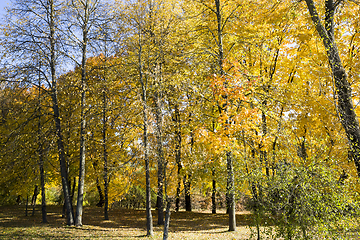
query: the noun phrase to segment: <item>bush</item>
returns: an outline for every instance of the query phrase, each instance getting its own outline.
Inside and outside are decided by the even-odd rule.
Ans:
[[[146,198],[146,193],[145,189],[144,189],[139,186],[132,186],[129,190],[120,201],[118,201],[115,205],[120,207],[127,208],[137,209],[141,208],[145,208]],[[156,194],[152,192],[151,196],[152,206],[154,206],[156,202]]]
[[[333,237],[338,233],[341,228],[340,223],[346,220],[350,213],[354,214],[357,208],[348,193],[346,184],[340,183],[338,175],[334,174],[336,172],[327,166],[318,165],[297,167],[290,165],[284,164],[279,166],[275,175],[252,181],[252,186],[253,198],[250,206],[254,212],[257,219],[262,219],[270,216],[272,222],[275,227],[275,238],[294,239],[316,239]]]

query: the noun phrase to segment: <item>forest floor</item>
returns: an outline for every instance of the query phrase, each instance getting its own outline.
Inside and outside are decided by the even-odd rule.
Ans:
[[[163,226],[157,226],[157,213],[153,210],[154,233],[154,237],[146,237],[146,219],[144,210],[116,209],[110,209],[109,214],[110,221],[103,220],[103,209],[95,207],[85,207],[83,217],[83,226],[78,228],[66,226],[65,219],[61,217],[62,207],[58,206],[48,206],[48,224],[41,224],[41,206],[36,206],[35,216],[31,216],[33,209],[29,209],[28,216],[25,216],[25,206],[21,205],[19,206],[0,206],[0,240],[27,239],[105,239],[109,240],[116,239],[141,239],[145,240],[154,239],[162,239],[163,230]],[[256,239],[255,228],[250,228],[253,224],[252,216],[250,212],[237,212],[236,216],[237,224],[237,232],[228,232],[228,215],[223,212],[212,214],[207,211],[199,211],[187,212],[181,211],[171,213],[169,233],[169,239],[197,239],[201,240],[210,239],[233,240]],[[360,239],[360,227],[358,218],[356,218],[356,223],[343,237],[334,239]],[[270,223],[263,219],[265,225]],[[328,239],[320,237],[316,239]],[[268,231],[268,228],[261,229]],[[267,239],[272,239],[269,235]]]
[[[61,217],[62,208],[58,206],[48,206],[48,224],[42,224],[41,211],[41,206],[36,206],[35,216],[31,216],[31,209],[29,209],[29,216],[25,216],[25,206],[22,205],[18,206],[0,206],[0,239],[106,239],[162,239],[163,230],[163,226],[156,226],[157,214],[153,210],[154,232],[154,236],[151,238],[145,236],[146,232],[146,218],[144,210],[115,209],[111,209],[109,213],[110,220],[107,221],[103,220],[103,212],[102,208],[90,207],[84,207],[83,224],[82,228],[70,227],[65,226],[65,219]],[[181,211],[171,213],[169,233],[169,239],[247,239],[251,236],[251,231],[248,226],[252,223],[252,218],[250,212],[238,212],[236,216],[237,224],[237,232],[228,232],[228,218],[227,214],[223,213],[212,214],[207,212],[185,212]]]

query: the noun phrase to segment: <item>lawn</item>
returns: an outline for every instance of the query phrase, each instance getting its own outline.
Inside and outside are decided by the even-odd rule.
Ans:
[[[84,208],[83,227],[79,228],[65,226],[65,218],[61,218],[61,212],[62,208],[58,206],[48,206],[48,224],[42,224],[40,206],[37,206],[35,216],[25,216],[25,206],[0,206],[0,239],[162,239],[163,226],[156,226],[157,214],[153,210],[154,230],[154,236],[151,238],[145,236],[146,232],[145,210],[113,209],[109,212],[109,221],[103,220],[102,208],[90,207]],[[251,232],[248,226],[252,222],[251,215],[247,212],[237,212],[237,232],[228,232],[227,228],[228,219],[225,213],[212,214],[207,212],[194,212],[172,212],[171,217],[169,239],[249,239]]]

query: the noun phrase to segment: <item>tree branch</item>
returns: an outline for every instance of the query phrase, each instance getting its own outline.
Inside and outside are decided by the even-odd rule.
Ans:
[[[333,47],[332,44],[332,40],[328,35],[327,31],[323,25],[322,24],[319,15],[317,11],[313,0],[305,0],[306,3],[311,16],[311,18],[315,26],[318,33],[323,41],[327,53],[329,53],[329,50]]]

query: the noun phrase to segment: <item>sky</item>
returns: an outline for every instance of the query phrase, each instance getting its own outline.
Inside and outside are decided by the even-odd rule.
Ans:
[[[2,18],[5,12],[4,9],[10,2],[10,0],[0,0],[0,15]]]

